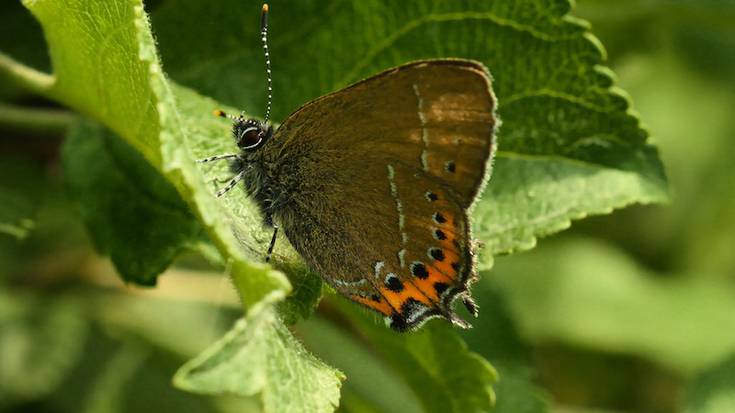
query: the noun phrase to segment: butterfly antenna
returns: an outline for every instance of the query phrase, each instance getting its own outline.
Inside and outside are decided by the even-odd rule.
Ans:
[[[268,13],[269,9],[268,4],[263,4],[261,19],[261,40],[262,40],[265,57],[267,78],[267,104],[265,118],[264,122],[266,123],[269,121],[272,101],[272,83],[271,66],[268,48],[267,38],[268,30]]]
[[[228,114],[223,111],[219,109],[217,109],[212,113],[216,116],[226,118],[232,120],[233,122],[237,122],[237,121],[242,119],[242,116],[235,116]]]

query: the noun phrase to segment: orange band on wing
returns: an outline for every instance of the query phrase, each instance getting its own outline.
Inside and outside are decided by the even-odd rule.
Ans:
[[[394,291],[386,287],[380,289],[380,291],[390,304],[393,307],[400,312],[401,307],[410,297],[430,307],[433,306],[432,302],[416,286],[409,282],[406,283],[403,283],[403,289],[399,292]]]
[[[385,315],[389,315],[393,313],[393,309],[385,299],[386,298],[380,297],[377,301],[370,298],[357,295],[353,295],[349,297],[355,301]]]
[[[412,283],[418,287],[426,296],[436,303],[440,303],[441,301],[442,284],[447,287],[455,284],[454,279],[444,274],[432,267],[428,267],[427,269],[429,276],[423,280],[417,277],[412,278]],[[441,284],[439,290],[437,290],[437,283]]]

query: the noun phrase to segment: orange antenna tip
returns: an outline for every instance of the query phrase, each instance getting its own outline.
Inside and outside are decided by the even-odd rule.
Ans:
[[[263,3],[262,12],[264,12],[265,13],[269,11],[269,7],[267,3],[265,3],[264,5]]]
[[[221,110],[217,109],[213,111],[213,113],[214,115],[220,117],[226,117],[226,113]]]

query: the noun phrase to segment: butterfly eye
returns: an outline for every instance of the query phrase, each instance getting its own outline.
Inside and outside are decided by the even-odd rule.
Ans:
[[[250,126],[242,125],[245,127],[239,127],[236,124],[235,129],[236,129],[235,133],[238,147],[242,149],[252,149],[258,147],[263,140],[264,135],[265,135],[261,128],[254,126]]]

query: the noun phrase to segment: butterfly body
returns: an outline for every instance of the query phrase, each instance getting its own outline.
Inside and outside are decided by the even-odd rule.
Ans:
[[[488,73],[480,63],[455,58],[410,63],[372,77],[347,88],[307,103],[287,118],[274,133],[267,124],[239,118],[233,125],[233,133],[241,151],[233,163],[250,197],[258,204],[265,224],[280,228],[308,265],[341,294],[384,315],[389,326],[400,331],[415,329],[430,317],[443,317],[462,327],[470,326],[452,311],[453,300],[460,296],[472,314],[477,310],[469,294],[469,285],[475,278],[474,245],[471,237],[468,211],[486,181],[494,148],[495,104]]]

